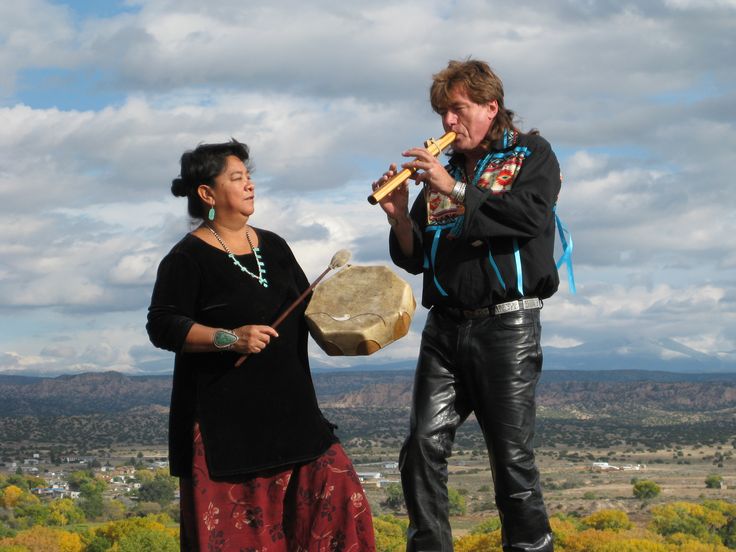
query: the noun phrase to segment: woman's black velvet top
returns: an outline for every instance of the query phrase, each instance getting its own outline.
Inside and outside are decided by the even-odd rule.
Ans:
[[[307,352],[307,329],[303,314],[306,304],[298,306],[277,329],[279,335],[262,352],[252,355],[238,368],[233,367],[239,355],[232,352],[182,353],[186,335],[195,322],[211,327],[230,329],[249,324],[270,325],[308,286],[308,282],[286,242],[274,233],[257,229],[260,253],[266,268],[267,288],[234,265],[226,253],[188,233],[161,261],[148,314],[147,330],[153,345],[176,352],[170,415],[169,440],[170,468],[172,475],[190,477],[192,465],[193,424],[199,421],[211,478],[223,479],[310,460],[319,456],[337,440],[329,423],[319,409],[310,373]],[[254,254],[237,256],[240,263],[254,273],[258,273]]]

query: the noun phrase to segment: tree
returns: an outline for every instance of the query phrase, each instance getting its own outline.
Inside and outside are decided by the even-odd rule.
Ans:
[[[654,498],[661,493],[661,486],[650,480],[638,480],[633,486],[633,496],[639,499],[645,500]]]
[[[178,540],[172,534],[158,530],[149,528],[135,528],[137,529],[123,535],[118,544],[118,550],[121,552],[139,552],[143,551],[158,552],[178,552],[180,548]]]
[[[43,487],[47,486],[47,481],[43,477],[31,475],[26,476],[26,481],[28,482],[29,488]]]
[[[22,489],[15,485],[9,485],[4,489],[2,494],[3,504],[5,508],[14,508],[20,499],[24,492]]]
[[[28,480],[23,476],[22,471],[19,475],[18,473],[10,475],[7,479],[7,485],[14,485],[20,488],[25,490],[29,490]]]
[[[150,515],[162,513],[162,509],[161,505],[155,502],[138,501],[135,506],[133,512],[134,510],[135,515],[143,517]]]
[[[483,533],[467,535],[458,539],[454,544],[454,548],[455,552],[487,552],[501,550],[501,538],[500,531],[492,533]]]
[[[668,552],[672,549],[664,544],[644,539],[635,538],[633,539],[628,539],[612,541],[596,548],[596,552]]]
[[[52,501],[49,505],[49,525],[63,526],[71,524],[75,524],[83,522],[85,517],[84,513],[76,504],[73,500],[66,498]]]
[[[404,499],[402,487],[399,483],[390,483],[385,488],[385,493],[386,497],[382,505],[385,507],[395,511],[398,511],[402,509],[404,505]]]
[[[175,492],[177,485],[177,480],[171,476],[158,473],[151,481],[143,483],[140,488],[138,494],[140,501],[145,502],[155,502],[159,504],[163,507],[175,499]]]
[[[477,534],[491,533],[500,529],[501,525],[500,519],[497,517],[490,517],[481,523],[477,525],[471,529],[470,534],[476,535]]]
[[[142,484],[152,481],[155,477],[155,475],[152,471],[143,469],[137,469],[135,475],[136,480]]]
[[[452,487],[448,487],[449,511],[450,515],[464,515],[467,510],[466,504],[466,500],[464,496],[458,492],[458,490]]]
[[[707,500],[702,503],[704,507],[712,511],[718,512],[725,516],[726,522],[718,529],[718,533],[724,545],[731,549],[736,549],[736,504],[720,500]]]
[[[718,532],[729,524],[727,515],[715,508],[707,507],[703,505],[684,502],[676,502],[659,506],[652,509],[652,518],[651,527],[656,533],[666,536],[680,534],[689,535],[702,542],[716,544],[720,544],[721,540]]]
[[[706,488],[717,489],[721,488],[723,480],[722,476],[715,474],[711,474],[706,477],[705,482]]]
[[[83,548],[82,540],[79,534],[69,532],[45,527],[38,526],[31,529],[19,532],[15,537],[0,540],[0,547],[4,550],[13,551],[15,546],[19,552],[23,550],[31,550],[35,552],[82,552]]]
[[[383,516],[374,517],[373,521],[375,536],[376,552],[403,552],[406,548],[406,532],[408,524],[404,521],[390,515],[381,515]]]
[[[124,518],[126,513],[126,505],[119,500],[106,500],[103,504],[103,517],[108,520],[116,520]]]
[[[76,491],[81,491],[83,485],[88,482],[94,479],[94,475],[90,472],[86,471],[75,471],[70,474],[67,478],[67,482],[71,490]]]
[[[17,531],[15,531],[6,525],[4,521],[0,519],[0,540],[6,537],[11,537],[15,535]]]
[[[610,509],[602,509],[582,519],[583,524],[588,527],[598,530],[609,530],[618,531],[630,529],[632,525],[627,514],[623,511]]]
[[[38,525],[48,525],[50,513],[50,509],[46,505],[42,504],[38,498],[31,494],[23,496],[16,506],[14,514],[19,527],[29,528]]]
[[[85,535],[86,547],[85,552],[107,552],[111,549],[128,552],[136,551],[166,552],[178,550],[177,530],[169,528],[166,525],[171,523],[171,519],[164,515],[153,515],[142,518],[138,517],[110,522],[92,530]]]
[[[82,483],[80,490],[80,497],[79,506],[89,520],[97,519],[101,517],[104,511],[103,494],[107,484],[101,479],[92,479]]]

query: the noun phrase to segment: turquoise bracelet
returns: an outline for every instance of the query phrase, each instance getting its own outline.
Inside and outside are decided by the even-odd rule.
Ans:
[[[213,335],[213,346],[219,350],[227,350],[232,348],[239,338],[233,331],[229,330],[216,330]]]

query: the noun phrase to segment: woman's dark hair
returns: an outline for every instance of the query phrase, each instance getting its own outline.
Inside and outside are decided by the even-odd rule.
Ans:
[[[230,142],[214,144],[200,144],[196,149],[185,152],[180,159],[181,169],[180,176],[172,181],[171,191],[174,196],[188,198],[188,211],[191,217],[204,219],[204,210],[197,189],[202,183],[214,187],[214,180],[225,168],[227,156],[234,156],[241,160],[250,172],[251,167],[249,160],[249,150],[247,145],[232,138]]]

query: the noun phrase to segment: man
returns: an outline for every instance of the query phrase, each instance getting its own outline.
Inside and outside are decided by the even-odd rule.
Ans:
[[[423,148],[410,149],[401,155],[415,159],[402,165],[417,170],[413,178],[425,186],[408,212],[408,187],[404,183],[381,202],[391,226],[390,251],[394,263],[411,273],[423,273],[423,305],[430,309],[423,333],[415,378],[410,430],[400,455],[402,483],[410,521],[407,551],[452,551],[452,539],[448,516],[447,465],[457,428],[474,412],[483,431],[491,463],[505,551],[553,551],[552,535],[542,496],[532,445],[535,422],[535,391],[542,365],[540,313],[542,301],[557,291],[558,275],[553,257],[554,207],[561,185],[559,164],[548,143],[535,133],[523,134],[513,124],[514,113],[505,107],[502,83],[484,61],[453,61],[433,78],[430,94],[432,107],[441,117],[445,130],[457,133],[449,164],[445,167]],[[373,189],[396,173],[394,164]]]

